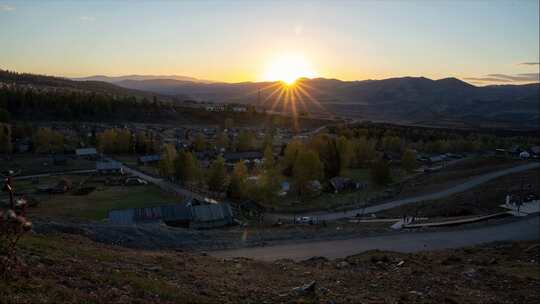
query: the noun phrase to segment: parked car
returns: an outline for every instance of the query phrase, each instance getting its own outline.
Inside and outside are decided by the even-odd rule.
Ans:
[[[305,217],[297,217],[296,219],[296,223],[305,224],[313,224],[313,220],[312,218],[308,216],[303,216]]]
[[[148,184],[148,182],[139,178],[134,177],[130,177],[125,180],[125,185],[144,185]]]

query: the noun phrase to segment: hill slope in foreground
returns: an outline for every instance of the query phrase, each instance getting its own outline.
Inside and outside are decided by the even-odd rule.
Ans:
[[[140,251],[94,243],[83,237],[60,235],[33,235],[24,238],[18,251],[22,266],[18,270],[0,281],[0,303],[261,303],[496,303],[534,303],[540,301],[540,242],[501,243],[462,249],[411,254],[373,251],[333,261],[318,258],[296,263],[289,260],[282,260],[271,263],[240,258],[225,260],[184,252],[156,251]]]

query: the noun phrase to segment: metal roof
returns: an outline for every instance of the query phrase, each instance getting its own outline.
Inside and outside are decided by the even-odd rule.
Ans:
[[[156,154],[157,155],[146,155],[139,157],[139,161],[142,162],[150,162],[159,161],[161,160],[161,156]]]
[[[178,204],[166,205],[154,207],[136,208],[109,211],[108,218],[111,223],[122,225],[126,225],[135,224],[139,222],[152,221],[186,221],[204,223],[220,221],[224,223],[231,223],[233,217],[230,205],[226,203],[213,204],[191,205],[183,203],[184,204]]]
[[[99,161],[97,162],[96,163],[96,169],[99,170],[119,170],[122,168],[122,164],[119,162],[103,162]]]
[[[247,152],[227,152],[223,154],[223,158],[227,161],[231,162],[232,161],[246,160],[261,159],[263,158],[263,153],[262,153],[258,151],[249,151]]]
[[[81,156],[93,155],[97,154],[97,150],[94,148],[83,148],[79,149],[76,149],[76,155]]]

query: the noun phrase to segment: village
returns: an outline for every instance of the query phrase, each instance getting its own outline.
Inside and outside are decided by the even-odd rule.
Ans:
[[[1,172],[12,179],[16,196],[29,201],[29,215],[103,222],[115,226],[161,223],[180,229],[231,229],[240,231],[246,227],[271,231],[285,231],[288,226],[313,226],[351,233],[366,230],[401,227],[459,220],[475,222],[477,218],[502,212],[501,206],[510,196],[513,203],[538,200],[538,187],[530,173],[540,155],[540,146],[532,144],[539,139],[516,137],[499,137],[476,134],[447,136],[453,131],[441,131],[440,135],[417,128],[403,128],[372,123],[334,124],[322,128],[301,130],[272,126],[260,127],[237,127],[232,119],[226,119],[223,125],[176,126],[155,124],[45,123],[33,125],[15,125],[11,131],[11,153],[2,155]],[[437,190],[431,185],[443,179],[449,186],[492,171],[503,170],[531,163],[527,182],[515,181],[499,189],[495,197],[486,198],[476,190],[464,207],[453,206],[454,213],[434,212],[427,201],[378,210],[377,205]],[[302,233],[318,236],[302,227],[294,237],[301,237]],[[468,195],[466,189],[455,195]],[[514,181],[522,173],[516,170]],[[344,216],[331,216],[342,211]],[[454,139],[441,141],[438,137]],[[202,111],[219,111],[213,108]]]

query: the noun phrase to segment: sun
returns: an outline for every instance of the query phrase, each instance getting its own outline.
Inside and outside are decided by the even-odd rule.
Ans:
[[[281,81],[289,85],[294,84],[297,79],[302,77],[311,78],[315,77],[316,75],[308,61],[303,56],[296,54],[287,54],[276,58],[267,65],[264,75],[264,80],[269,81]]]

